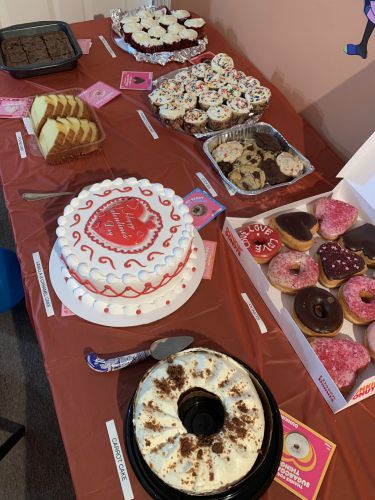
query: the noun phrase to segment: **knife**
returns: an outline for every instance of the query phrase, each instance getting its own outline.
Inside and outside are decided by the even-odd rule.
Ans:
[[[160,339],[155,341],[151,344],[150,349],[127,355],[107,359],[103,359],[101,356],[94,352],[91,352],[86,355],[86,362],[90,368],[97,372],[102,373],[119,370],[123,368],[139,362],[150,356],[157,360],[162,360],[173,354],[181,351],[190,345],[194,341],[194,337],[190,336],[179,336]]]

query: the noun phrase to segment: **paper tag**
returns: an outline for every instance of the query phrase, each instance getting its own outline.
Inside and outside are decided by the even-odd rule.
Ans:
[[[204,269],[203,279],[211,279],[212,276],[215,257],[217,245],[216,241],[203,240],[204,247],[205,251],[205,271]]]
[[[223,182],[224,185],[231,197],[232,196],[236,194],[236,192],[230,185],[225,182]]]
[[[117,56],[111,47],[108,42],[103,35],[99,35],[99,38],[102,42],[106,49],[112,57],[112,58],[116,58]]]
[[[40,287],[42,297],[47,315],[48,318],[54,315],[54,311],[49,292],[48,286],[45,277],[44,271],[43,269],[39,252],[36,252],[32,254],[37,275]]]
[[[61,304],[61,315],[62,317],[69,316],[74,316],[75,314],[67,307],[62,303]]]
[[[117,470],[123,494],[125,500],[133,500],[134,496],[127,469],[122,450],[121,445],[116,428],[114,420],[106,421],[107,430]]]
[[[16,132],[16,138],[19,150],[20,157],[22,158],[22,159],[27,157],[26,151],[25,148],[21,131],[17,131],[19,132]]]
[[[151,90],[153,83],[153,72],[123,71],[121,77],[120,85],[120,89],[131,90]]]
[[[89,54],[90,49],[92,44],[92,40],[90,39],[77,39],[77,41],[81,48],[83,54],[85,55]]]
[[[300,498],[306,500],[314,500],[317,496],[319,490],[327,469],[335,449],[336,445],[313,430],[281,410],[280,411],[282,419],[284,440],[283,451],[282,457],[275,481],[283,486]]]
[[[30,118],[26,117],[23,117],[23,122],[26,130],[29,136],[30,135],[35,135],[34,129]]]
[[[144,112],[141,110],[137,110],[138,113],[141,119],[153,138],[154,139],[158,139],[159,137],[155,130],[153,128],[146,116]]]
[[[24,117],[28,115],[29,109],[34,99],[29,97],[25,98],[18,98],[4,97],[0,97],[0,118],[17,118]]]
[[[79,95],[79,97],[92,106],[96,108],[100,108],[101,107],[122,93],[120,91],[108,85],[103,82],[99,81],[88,88]]]
[[[193,218],[193,224],[198,230],[202,228],[226,209],[225,207],[200,188],[196,188],[190,193],[184,197],[184,202],[189,208],[190,214]]]
[[[241,295],[244,301],[247,305],[254,318],[258,324],[259,327],[262,334],[267,333],[267,328],[265,324],[257,312],[251,301],[246,293],[241,293]]]
[[[207,189],[211,195],[211,196],[216,197],[217,197],[217,193],[216,192],[210,183],[207,179],[201,172],[197,172],[195,175],[200,179],[203,184]]]

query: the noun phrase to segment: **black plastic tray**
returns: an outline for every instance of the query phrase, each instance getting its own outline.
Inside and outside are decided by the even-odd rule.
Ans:
[[[151,470],[144,460],[138,448],[134,434],[133,423],[133,409],[134,395],[130,402],[124,425],[124,433],[126,449],[130,462],[137,477],[144,488],[153,499],[158,500],[252,500],[259,499],[270,485],[276,475],[281,459],[283,443],[283,431],[281,418],[278,406],[271,392],[261,377],[244,363],[234,358],[249,371],[262,403],[265,413],[266,431],[262,447],[264,455],[260,455],[249,474],[233,487],[225,492],[213,495],[196,496],[183,493],[169,486],[158,478]]]
[[[0,49],[0,69],[8,71],[14,78],[28,78],[50,73],[74,69],[78,60],[82,55],[81,49],[68,24],[62,21],[41,21],[15,25],[0,29],[0,45],[3,40],[16,37],[22,37],[35,35],[41,33],[46,33],[56,31],[64,31],[74,51],[74,55],[68,59],[39,63],[31,64],[23,66],[7,66],[4,62],[2,53]]]

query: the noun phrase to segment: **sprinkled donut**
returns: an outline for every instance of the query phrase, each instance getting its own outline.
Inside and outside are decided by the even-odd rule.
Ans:
[[[344,311],[345,318],[355,324],[368,324],[375,321],[375,280],[366,276],[355,276],[351,278],[340,288],[338,297]]]
[[[353,225],[356,220],[358,215],[358,211],[354,206],[336,199],[328,198],[321,198],[314,204],[314,214],[320,223],[319,232],[322,237],[328,240],[334,240],[344,233]]]
[[[373,361],[375,361],[375,322],[373,322],[367,327],[365,335],[365,345],[367,348]]]
[[[318,264],[307,254],[296,251],[286,251],[275,256],[270,262],[268,270],[268,277],[273,286],[274,286],[283,292],[293,294],[299,290],[308,287],[314,286],[317,282],[319,273]]]
[[[254,223],[240,228],[237,231],[242,241],[256,262],[261,264],[269,262],[279,251],[281,247],[281,242],[280,237],[277,231],[266,225]]]

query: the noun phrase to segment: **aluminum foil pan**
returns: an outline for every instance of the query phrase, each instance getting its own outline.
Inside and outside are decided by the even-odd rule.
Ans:
[[[165,74],[153,81],[153,87],[158,88],[164,80],[174,79],[177,74],[181,71],[186,71],[191,72],[193,66],[189,67],[185,67],[182,69],[175,70],[171,72]],[[201,133],[190,134],[199,139],[205,139],[221,133],[227,132],[233,129],[239,125],[236,125],[232,127],[217,131],[213,131],[206,126],[206,132]],[[262,113],[257,114],[250,112],[249,117],[241,126],[254,124],[261,119]],[[182,129],[180,130],[187,133]]]
[[[315,169],[313,165],[301,153],[288,143],[281,133],[269,124],[262,122],[257,123],[244,124],[233,127],[230,130],[217,134],[213,137],[206,140],[203,145],[204,152],[210,160],[213,166],[225,184],[229,186],[231,190],[241,195],[250,196],[258,195],[275,188],[285,187],[295,183],[307,175],[311,174]],[[257,190],[247,191],[241,189],[234,184],[225,176],[211,153],[216,147],[223,143],[236,140],[249,139],[253,138],[254,132],[262,132],[270,134],[276,137],[282,145],[285,150],[291,152],[303,162],[303,173],[287,182],[273,185],[266,184],[263,188]]]
[[[155,7],[142,7],[129,11],[124,11],[119,8],[110,9],[110,15],[112,22],[112,36],[113,40],[117,46],[126,52],[134,56],[138,62],[146,62],[154,64],[164,65],[171,61],[183,63],[192,58],[204,52],[205,52],[208,42],[207,36],[198,40],[198,45],[188,48],[171,52],[161,52],[152,54],[139,52],[125,41],[121,33],[121,25],[120,21],[123,16],[136,16],[139,11],[144,10],[155,11]]]

